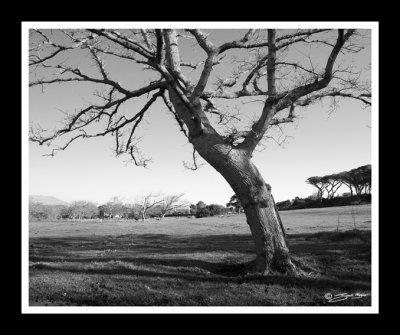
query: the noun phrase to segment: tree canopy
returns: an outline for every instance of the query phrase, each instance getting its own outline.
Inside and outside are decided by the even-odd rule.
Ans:
[[[340,187],[343,184],[349,187],[351,194],[353,194],[353,189],[357,196],[363,192],[369,194],[371,191],[371,165],[369,164],[350,170],[332,174],[319,177],[317,176],[309,177],[306,182],[314,186],[318,189],[318,197],[321,198],[326,190],[327,194],[327,198],[332,198]]]
[[[362,38],[365,33],[351,29],[346,30],[318,29],[278,30],[251,29],[247,31],[233,30],[237,39],[214,42],[210,33],[195,29],[174,30],[170,29],[99,29],[49,30],[31,29],[30,34],[30,47],[31,87],[75,82],[93,84],[93,103],[76,109],[73,113],[67,112],[61,128],[51,131],[31,126],[30,139],[42,145],[57,142],[49,154],[53,155],[79,139],[110,135],[115,138],[115,155],[127,153],[136,165],[146,166],[151,160],[139,149],[140,138],[135,135],[144,116],[159,98],[175,118],[183,134],[188,137],[205,132],[212,133],[225,143],[235,148],[242,148],[252,151],[266,135],[267,130],[280,129],[281,125],[292,122],[297,116],[295,111],[322,99],[330,98],[334,104],[340,98],[356,99],[370,106],[369,82],[359,77],[363,71],[341,57],[341,53],[358,53],[363,47]],[[121,83],[113,72],[111,64],[116,61],[123,61],[138,69],[142,68],[148,75],[147,83],[138,88],[128,83]],[[257,117],[242,116],[240,107],[228,103],[233,100],[246,104],[249,98],[265,102]],[[181,104],[189,109],[188,115],[179,114],[171,101],[172,96],[165,94],[170,87]],[[292,46],[307,48],[315,45],[320,48],[316,57],[312,52],[300,57]],[[133,99],[144,104],[133,114],[127,102]],[[221,66],[230,72],[224,79],[218,76]],[[191,168],[197,169],[195,149]],[[340,64],[335,66],[336,58],[340,58]],[[193,52],[188,52],[188,45],[192,46]]]

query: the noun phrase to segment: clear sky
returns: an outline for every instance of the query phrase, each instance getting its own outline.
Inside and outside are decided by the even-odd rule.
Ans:
[[[138,195],[151,192],[168,194],[185,193],[185,198],[194,204],[201,200],[208,204],[214,203],[225,204],[233,193],[226,181],[210,166],[200,159],[205,164],[197,171],[188,170],[183,166],[182,161],[191,161],[192,146],[179,130],[176,122],[165,106],[158,102],[148,111],[138,133],[142,136],[141,149],[148,156],[152,157],[153,161],[147,168],[138,167],[131,163],[126,164],[128,157],[115,157],[112,150],[115,146],[114,139],[110,137],[101,137],[74,142],[67,150],[59,152],[54,158],[42,156],[51,150],[46,146],[39,146],[35,143],[29,143],[29,194],[52,195],[65,201],[88,200],[101,204],[118,195],[127,201],[134,199]],[[328,113],[329,103],[313,105],[299,114],[299,119],[293,124],[285,126],[286,133],[289,137],[282,147],[271,140],[264,142],[265,148],[261,151],[255,152],[253,160],[265,179],[271,186],[276,201],[309,196],[316,190],[304,181],[308,178],[347,170],[371,163],[371,111],[362,108],[358,101],[343,101],[333,113]],[[91,101],[91,87],[75,83],[45,87],[43,93],[40,87],[32,87],[29,92],[29,122],[51,129],[59,125],[63,115],[61,110],[70,111],[82,107]],[[141,83],[150,81],[147,73],[128,66],[125,62],[114,62],[110,60],[106,63],[111,76],[130,88],[139,87]],[[354,57],[354,62],[365,68],[371,60],[371,50],[367,43],[365,49]],[[243,33],[233,30],[213,31],[214,40],[218,45],[225,37],[230,40]],[[260,109],[256,102],[245,106],[246,111],[251,113]],[[185,56],[192,59],[203,55],[190,53],[190,47],[183,48]],[[78,62],[83,68],[91,69],[82,58],[77,57],[74,61]],[[125,107],[126,112],[138,106],[133,103]],[[223,77],[226,69],[222,69],[217,74]],[[339,192],[348,192],[344,186]],[[325,56],[321,50],[321,57]]]

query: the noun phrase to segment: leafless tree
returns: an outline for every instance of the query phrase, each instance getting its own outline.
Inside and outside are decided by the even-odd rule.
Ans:
[[[141,196],[136,197],[136,201],[134,202],[141,208],[140,212],[143,222],[146,218],[146,215],[148,210],[158,204],[159,204],[163,203],[164,199],[160,199],[158,195],[154,195],[150,192],[149,194]]]
[[[160,215],[162,219],[169,212],[177,208],[187,206],[187,207],[190,205],[189,202],[181,199],[182,198],[184,194],[182,192],[181,194],[171,195],[166,195],[162,197],[163,202],[161,203],[160,204]]]
[[[266,274],[272,271],[297,274],[301,272],[292,261],[272,198],[271,189],[251,160],[254,151],[264,138],[270,137],[274,129],[282,129],[285,124],[293,122],[302,108],[324,99],[331,99],[334,106],[340,98],[355,99],[365,105],[371,105],[369,83],[362,80],[361,70],[347,60],[362,49],[362,33],[353,29],[301,29],[297,30],[253,29],[241,32],[241,37],[216,44],[209,33],[198,29],[177,30],[173,29],[125,30],[103,29],[61,30],[36,30],[31,30],[30,47],[31,86],[78,82],[91,83],[99,87],[95,92],[98,101],[67,115],[63,127],[49,133],[38,127],[31,127],[30,140],[43,145],[60,138],[66,139],[63,144],[52,149],[51,155],[66,148],[77,139],[111,135],[115,137],[115,151],[117,155],[128,153],[136,165],[146,166],[150,161],[139,149],[139,139],[135,135],[141,121],[155,101],[161,99],[194,149],[198,154],[225,178],[242,204],[255,243],[257,256],[250,271]],[[131,61],[133,71],[140,65],[149,73],[149,83],[134,89],[121,85],[108,70],[105,59]],[[192,63],[182,57],[181,46],[188,41],[204,56],[202,62]],[[90,58],[97,73],[87,71],[68,61],[71,54]],[[243,114],[240,106],[252,99],[260,106],[257,115],[250,117]],[[140,102],[145,99],[144,105],[134,113],[123,111],[124,104],[135,98]],[[221,65],[231,70],[231,76],[219,78],[214,74]],[[91,132],[93,123],[103,123],[102,131]],[[301,48],[308,51],[304,57],[298,53]],[[315,54],[325,57],[322,61],[314,58]],[[235,101],[239,106],[232,106],[231,101]]]

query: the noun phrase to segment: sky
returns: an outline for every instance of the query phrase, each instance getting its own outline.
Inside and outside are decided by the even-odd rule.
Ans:
[[[185,168],[182,161],[191,162],[192,146],[183,135],[173,117],[161,103],[157,102],[149,111],[139,129],[139,134],[142,138],[140,147],[145,154],[153,159],[146,169],[127,162],[128,157],[121,156],[116,158],[112,150],[116,146],[112,137],[101,137],[74,142],[68,149],[60,152],[52,158],[42,155],[51,152],[51,148],[29,142],[29,194],[54,196],[64,201],[87,200],[101,204],[116,196],[128,202],[143,194],[170,194],[185,193],[184,198],[192,203],[198,202],[226,204],[234,192],[219,173],[200,158],[199,163],[204,163],[198,171],[192,171]],[[266,140],[263,150],[254,153],[253,160],[267,183],[271,185],[275,200],[280,201],[311,195],[316,189],[304,181],[311,176],[320,176],[347,170],[371,163],[371,111],[362,107],[358,101],[342,100],[339,107],[334,112],[329,112],[329,102],[314,105],[300,112],[295,123],[285,126],[286,142],[280,146],[273,140]],[[29,122],[51,129],[61,125],[62,111],[72,111],[89,103],[92,98],[90,85],[74,84],[47,86],[43,90],[39,87],[29,88]],[[112,76],[131,89],[149,81],[148,71],[140,71],[125,62],[116,62],[106,58],[106,66]],[[216,45],[226,39],[230,40],[242,35],[242,31],[230,29],[209,31]],[[371,47],[366,43],[365,50],[353,56],[354,63],[366,68],[371,59]],[[183,55],[194,62],[201,59],[202,53],[194,50],[189,42],[182,47]],[[69,59],[88,71],[93,70],[81,52],[76,58]],[[256,102],[242,106],[243,113],[250,115],[260,110],[260,105]],[[132,102],[126,106],[124,111],[129,114],[142,105]],[[223,67],[215,73],[222,78],[229,74],[229,69]],[[316,63],[324,59],[325,49],[316,52]],[[348,191],[344,186],[339,193]],[[370,74],[366,71],[363,75],[368,78]]]

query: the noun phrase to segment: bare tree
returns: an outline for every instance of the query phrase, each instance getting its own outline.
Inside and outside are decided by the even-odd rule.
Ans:
[[[163,196],[162,200],[163,200],[160,204],[160,214],[161,218],[165,218],[163,217],[169,212],[175,209],[180,207],[189,206],[189,202],[181,199],[184,194],[182,192],[181,194],[171,195],[167,195]]]
[[[294,120],[302,108],[324,99],[331,99],[334,105],[340,97],[355,99],[366,105],[370,105],[370,93],[368,83],[364,84],[358,70],[346,60],[363,48],[358,44],[362,34],[353,29],[310,29],[288,30],[262,29],[243,31],[240,37],[220,43],[214,43],[209,33],[196,29],[177,30],[171,29],[130,30],[98,29],[45,31],[36,29],[31,31],[30,48],[31,86],[78,82],[90,83],[99,87],[95,94],[98,101],[66,115],[63,127],[49,133],[38,127],[32,127],[29,139],[42,145],[64,137],[66,142],[52,150],[51,155],[66,148],[77,139],[111,135],[115,137],[115,154],[128,153],[136,165],[146,166],[150,161],[139,149],[139,140],[135,135],[141,121],[156,100],[161,99],[194,149],[193,158],[198,154],[225,178],[242,204],[255,243],[257,256],[249,271],[266,274],[275,271],[296,274],[300,272],[291,259],[271,193],[271,189],[251,160],[254,151],[263,139],[272,136],[274,129],[280,129]],[[106,58],[131,62],[133,70],[140,64],[149,74],[149,83],[134,89],[122,85],[109,73],[105,62]],[[229,103],[233,99],[239,104],[248,102],[251,97],[257,100],[260,107],[257,115],[253,118],[244,116],[240,108]],[[204,59],[196,64],[184,59],[180,47],[189,40],[198,55],[203,53]],[[70,62],[68,56],[75,53],[76,57],[89,56],[97,75]],[[147,97],[146,102],[135,113],[123,111],[123,106],[128,100]],[[232,76],[219,79],[216,74],[221,63],[231,70]],[[101,131],[95,131],[90,127],[95,123],[104,124]],[[305,57],[298,55],[299,48],[310,50]],[[322,49],[324,59],[315,60],[314,56],[321,54]],[[320,49],[314,54],[314,46]],[[197,167],[195,160],[193,170]]]
[[[141,208],[140,213],[143,222],[146,218],[146,215],[148,210],[158,204],[164,203],[164,199],[159,199],[157,195],[152,195],[154,194],[150,193],[142,196],[138,196],[136,199],[136,204]]]

